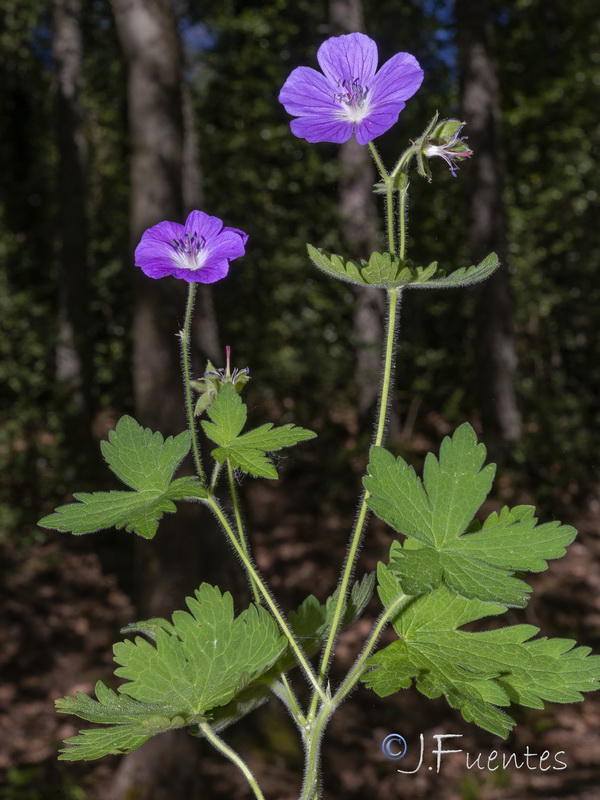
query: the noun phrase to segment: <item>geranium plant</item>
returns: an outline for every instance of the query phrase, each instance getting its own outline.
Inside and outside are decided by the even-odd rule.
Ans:
[[[560,557],[577,532],[557,522],[538,524],[532,507],[505,508],[480,522],[478,513],[490,491],[495,470],[470,425],[464,424],[442,443],[439,455],[428,454],[422,477],[384,448],[401,298],[407,290],[458,287],[484,281],[499,265],[493,252],[479,264],[446,272],[435,263],[420,266],[407,259],[405,226],[410,170],[431,179],[430,160],[439,155],[455,174],[457,162],[472,155],[460,134],[462,122],[435,118],[388,171],[372,141],[395,124],[406,102],[422,84],[423,72],[413,56],[400,52],[379,68],[376,43],[360,33],[328,39],[316,54],[322,73],[305,66],[293,70],[278,99],[293,117],[292,133],[313,142],[344,142],[353,135],[369,147],[381,179],[374,189],[384,197],[388,249],[356,261],[308,245],[310,260],[332,277],[386,293],[388,310],[377,420],[362,494],[336,591],[323,604],[311,595],[296,610],[284,613],[256,567],[237,503],[236,476],[275,479],[278,473],[270,454],[312,439],[315,433],[294,425],[252,427],[242,395],[248,372],[227,367],[217,370],[210,363],[203,378],[192,380],[188,351],[196,285],[224,279],[231,260],[243,256],[247,234],[197,210],[184,223],[163,222],[146,231],[136,251],[136,264],[151,278],[174,277],[190,283],[181,342],[188,430],[167,439],[124,416],[101,447],[105,460],[127,490],[74,495],[76,500],[40,521],[47,528],[79,534],[115,527],[152,539],[164,514],[176,512],[176,502],[201,502],[213,512],[245,571],[255,600],[236,616],[231,595],[204,583],[171,618],[134,621],[123,633],[136,635],[114,645],[117,676],[125,680],[115,692],[99,681],[95,699],[81,693],[57,701],[58,710],[100,724],[69,739],[59,758],[76,761],[132,751],[152,736],[178,727],[205,738],[242,771],[254,796],[263,799],[261,788],[245,761],[226,742],[221,732],[272,696],[283,702],[296,726],[306,754],[301,800],[320,798],[321,737],[338,706],[360,682],[382,697],[413,685],[429,698],[443,696],[465,719],[505,738],[515,723],[506,711],[512,703],[540,709],[544,701],[572,702],[599,685],[600,659],[570,640],[540,638],[532,625],[512,625],[482,632],[460,630],[465,624],[527,605],[530,590],[521,573],[546,570],[548,560]],[[356,661],[339,685],[330,683],[331,665],[340,631],[360,616],[376,590],[382,608]],[[375,573],[353,578],[369,511],[387,523],[397,535]],[[179,465],[191,449],[196,470],[194,477],[175,477]],[[397,640],[378,650],[379,635],[391,624]],[[302,679],[307,685],[303,702],[294,687]],[[231,519],[225,512],[222,492],[233,511]]]

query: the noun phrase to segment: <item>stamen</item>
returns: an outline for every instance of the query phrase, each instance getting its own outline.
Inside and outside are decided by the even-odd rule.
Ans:
[[[172,239],[171,243],[175,252],[174,257],[180,267],[192,270],[198,269],[203,265],[206,258],[206,253],[203,253],[206,244],[206,240],[204,236],[199,236],[195,233],[191,234],[188,232]]]
[[[343,90],[333,95],[333,99],[337,102],[342,105],[342,109],[341,115],[345,118],[355,122],[362,120],[368,114],[369,108],[368,95],[369,91],[369,87],[363,87],[357,78],[345,78],[338,80],[338,86]]]

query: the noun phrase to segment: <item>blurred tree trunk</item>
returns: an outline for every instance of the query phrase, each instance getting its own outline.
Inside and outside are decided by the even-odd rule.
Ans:
[[[199,165],[199,155],[198,138],[195,124],[192,93],[188,82],[182,77],[183,146],[182,159],[183,201],[185,217],[193,210],[203,208],[202,176]],[[213,299],[212,287],[199,283],[197,291],[197,304],[194,323],[192,330],[193,344],[192,358],[195,372],[199,374],[204,371],[207,357],[217,366],[224,360],[224,352],[220,346],[218,328]]]
[[[188,107],[184,125],[184,95],[182,50],[171,0],[112,0],[119,38],[128,67],[128,107],[131,142],[131,240],[132,252],[145,229],[163,220],[183,221],[186,206],[197,205],[200,186],[192,113]],[[173,279],[152,280],[132,267],[136,300],[133,324],[134,397],[136,418],[142,424],[169,436],[186,429],[178,333],[184,314],[187,285]],[[232,557],[211,515],[197,504],[179,504],[178,513],[164,518],[153,542],[140,541],[136,554],[137,566],[138,607],[141,617],[169,615],[205,578],[226,583],[226,571]],[[106,797],[115,800],[135,795],[140,800],[158,800],[175,797],[197,797],[200,793],[199,743],[183,731],[152,738],[146,745],[123,759]],[[214,314],[203,322],[205,334],[199,335],[202,326],[194,325],[193,342],[201,339],[212,356],[217,340]],[[213,308],[205,293],[199,311]]]
[[[52,49],[55,66],[56,131],[58,155],[57,177],[59,262],[58,293],[59,300],[58,319],[58,338],[56,348],[56,379],[69,398],[76,418],[69,421],[70,437],[79,448],[88,440],[91,446],[90,419],[91,372],[92,356],[90,346],[88,310],[89,304],[89,283],[87,251],[86,188],[86,146],[83,122],[83,112],[80,98],[82,77],[82,42],[80,24],[81,7],[80,0],[53,0],[53,26]]]
[[[359,145],[354,137],[341,145],[339,155],[341,170],[339,193],[339,205],[343,236],[349,250],[346,255],[356,258],[366,258],[377,248],[378,228],[376,201],[372,190],[376,177],[374,168],[366,147]],[[353,319],[357,350],[357,382],[359,418],[361,423],[370,424],[370,414],[376,402],[378,394],[385,299],[382,291],[353,286],[356,302]],[[364,31],[364,20],[361,0],[329,0],[331,35],[338,35]]]
[[[471,256],[476,264],[492,250],[498,254],[502,265],[492,278],[482,284],[478,297],[476,316],[476,370],[481,415],[486,441],[493,457],[501,463],[505,460],[509,445],[521,436],[521,421],[514,384],[517,362],[507,261],[506,224],[503,196],[504,184],[504,163],[500,125],[500,96],[490,34],[490,0],[455,0],[455,11],[461,85],[462,115],[468,123],[469,143],[475,154],[468,168],[471,197],[471,217],[469,231]]]

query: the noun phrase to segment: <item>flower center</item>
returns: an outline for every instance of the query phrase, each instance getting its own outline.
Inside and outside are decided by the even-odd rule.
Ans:
[[[180,268],[192,270],[200,269],[206,261],[207,253],[205,249],[206,241],[205,237],[194,234],[186,233],[171,240],[171,244],[174,251],[172,256],[174,260]]]
[[[342,90],[334,95],[334,99],[342,105],[341,114],[343,118],[353,122],[358,122],[365,118],[369,111],[368,93],[369,91],[368,87],[363,87],[359,82],[357,78],[348,78],[338,80],[338,86]]]

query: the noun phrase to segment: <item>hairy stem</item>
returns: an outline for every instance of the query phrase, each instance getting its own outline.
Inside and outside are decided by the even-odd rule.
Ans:
[[[399,213],[399,239],[400,243],[399,252],[399,256],[402,261],[405,257],[407,232],[406,227],[407,209],[408,187],[408,180],[406,180],[404,185],[400,190]]]
[[[300,729],[305,734],[306,718],[285,673],[281,672],[279,678],[280,680],[272,686],[273,693],[284,703]]]
[[[366,662],[372,653],[382,632],[392,617],[396,615],[406,601],[412,599],[404,594],[400,594],[384,612],[380,616],[375,625],[358,658],[332,699],[331,703],[334,708],[350,693],[364,672]]]
[[[196,289],[196,284],[192,282],[189,285],[184,325],[183,329],[180,333],[182,362],[184,377],[184,389],[188,427],[191,435],[193,455],[196,471],[201,483],[205,487],[205,477],[202,465],[193,405],[191,385],[190,342],[191,323],[194,305]]]
[[[363,536],[367,517],[369,493],[365,491],[362,497],[338,589],[338,594],[326,643],[323,652],[318,675],[319,686],[323,687],[333,655],[333,649],[340,631],[350,582]],[[401,290],[395,286],[387,289],[388,301],[388,312],[385,337],[385,351],[379,398],[378,420],[373,444],[380,447],[385,437],[393,373],[393,360],[398,330]],[[394,181],[385,169],[375,147],[370,143],[370,150],[386,187],[386,215],[389,253],[395,254],[395,244],[393,210],[393,197]],[[406,228],[403,222],[400,226],[400,256],[404,258],[406,247]],[[318,702],[317,694],[313,693],[309,713],[309,720],[314,720]],[[404,192],[400,209],[403,219],[406,213],[406,192]]]
[[[291,686],[284,672],[280,672],[279,677],[280,681],[279,685],[273,688],[274,693],[285,703],[296,722],[301,728],[305,723],[305,717],[301,709]],[[227,464],[228,479],[230,491],[238,533],[238,540],[244,552],[246,559],[250,559],[250,554],[247,539],[242,521],[232,467],[228,459]],[[255,603],[261,606],[262,600],[256,581],[253,576],[249,574],[250,581]]]
[[[214,747],[237,766],[243,774],[251,788],[257,800],[265,800],[264,796],[259,786],[250,769],[240,756],[219,737],[206,722],[201,722],[199,726],[201,730]]]
[[[389,177],[377,150],[374,144],[371,141],[368,146],[377,167],[386,187],[386,216],[388,245],[389,251],[392,256],[395,254],[394,215],[393,181]]]
[[[364,671],[366,662],[371,655],[383,630],[388,623],[398,612],[406,602],[413,599],[401,593],[380,616],[354,665],[333,697],[322,705],[316,718],[312,721],[307,743],[307,757],[305,771],[305,779],[301,800],[313,800],[318,798],[319,769],[320,759],[320,745],[324,729],[335,710],[356,685]]]
[[[238,533],[238,539],[241,546],[247,559],[249,559],[249,550],[240,512],[239,505],[232,467],[230,461],[227,459],[227,465],[228,479],[230,491]],[[255,602],[260,606],[261,600],[260,595],[254,579],[250,576],[251,587]]]
[[[339,634],[349,586],[363,534],[368,511],[367,502],[370,493],[365,491],[362,498],[342,574],[336,603],[328,636],[323,653],[319,670],[319,685],[323,686],[330,664],[336,639]],[[388,292],[389,312],[388,310],[385,352],[380,394],[378,420],[373,445],[381,446],[385,435],[393,369],[393,356],[398,329],[400,292],[397,288],[390,288]],[[315,694],[311,703],[309,718],[313,718],[317,708],[317,699]]]
[[[315,692],[323,701],[328,700],[312,668],[297,642],[287,622],[282,615],[262,579],[256,570],[215,499],[211,497],[204,501],[213,511],[217,517],[243,564],[248,574],[255,584],[266,605],[277,622],[283,634],[287,639],[299,665],[313,687]]]

